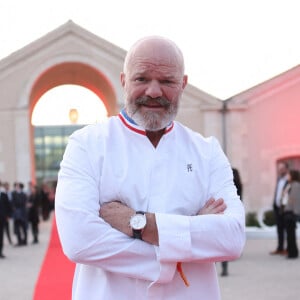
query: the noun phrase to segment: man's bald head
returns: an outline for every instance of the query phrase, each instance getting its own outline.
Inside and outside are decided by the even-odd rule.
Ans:
[[[128,71],[128,67],[132,62],[133,59],[139,59],[139,57],[145,59],[145,57],[149,56],[149,61],[153,57],[157,56],[158,51],[162,60],[169,61],[170,64],[174,64],[177,68],[181,70],[182,76],[184,73],[184,60],[183,55],[179,47],[172,41],[166,38],[159,36],[149,36],[143,38],[139,40],[134,44],[132,46],[128,52],[125,58],[124,66],[123,71],[126,74]]]

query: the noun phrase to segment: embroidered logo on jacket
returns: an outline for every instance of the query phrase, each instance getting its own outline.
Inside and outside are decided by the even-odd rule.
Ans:
[[[187,166],[187,171],[190,172],[194,171],[193,170],[191,162],[190,164],[187,164],[186,168]]]

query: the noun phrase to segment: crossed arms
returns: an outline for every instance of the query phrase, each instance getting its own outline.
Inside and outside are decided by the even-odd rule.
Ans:
[[[136,212],[131,208],[118,201],[114,201],[105,204],[101,206],[100,213],[100,217],[114,228],[119,231],[131,237],[133,232],[129,226],[130,217]],[[155,214],[147,212],[146,215],[147,220],[147,224],[143,233],[143,239],[144,241],[154,245],[159,246],[159,239],[158,230],[156,222]],[[210,198],[200,210],[198,211],[197,215],[214,214],[221,214],[226,210],[226,205],[223,199],[221,198],[217,200]]]

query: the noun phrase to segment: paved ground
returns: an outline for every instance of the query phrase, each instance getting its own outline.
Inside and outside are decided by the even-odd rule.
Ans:
[[[272,256],[268,253],[275,249],[276,244],[274,239],[248,238],[243,255],[239,260],[229,263],[229,277],[220,277],[220,283],[222,298],[224,300],[281,300],[300,299],[300,259],[289,260],[282,256]],[[218,270],[221,270],[221,266],[219,263]],[[300,245],[300,239],[297,244]]]
[[[29,232],[28,246],[16,247],[8,244],[6,237],[4,239],[5,243],[3,252],[6,257],[5,259],[0,259],[0,300],[32,300],[35,286],[48,244],[52,222],[51,220],[40,223],[40,229],[39,244],[31,244],[31,236]],[[16,242],[14,235],[13,238],[13,242]],[[12,223],[11,225],[11,232],[12,230]]]
[[[300,259],[289,260],[281,256],[272,256],[268,253],[275,249],[275,234],[273,230],[264,231],[248,230],[247,235],[247,242],[242,256],[239,260],[229,263],[229,277],[219,277],[222,296],[222,300],[278,300],[299,299],[300,295]],[[29,245],[25,247],[15,247],[8,245],[6,240],[4,251],[6,258],[0,260],[0,300],[32,300],[34,287],[45,252],[48,244],[51,221],[41,222],[40,229],[40,243],[37,245]],[[217,263],[217,267],[219,274],[221,270],[221,264]],[[300,238],[297,243],[300,247]]]

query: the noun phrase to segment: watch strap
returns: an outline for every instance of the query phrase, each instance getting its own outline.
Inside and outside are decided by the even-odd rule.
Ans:
[[[133,238],[142,240],[142,230],[136,230],[132,229],[133,233]]]
[[[145,215],[145,212],[143,211],[136,211],[136,214],[140,214]]]

